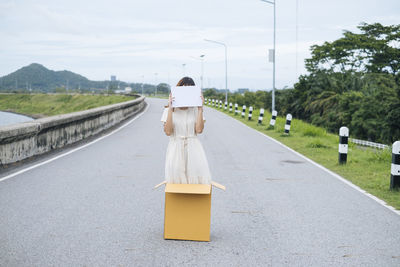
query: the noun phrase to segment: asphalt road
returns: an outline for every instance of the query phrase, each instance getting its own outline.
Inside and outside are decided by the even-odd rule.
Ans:
[[[316,166],[229,117],[209,108],[205,109],[206,122],[204,131],[200,138],[207,154],[213,179],[227,187],[227,191],[213,190],[211,232],[211,242],[172,241],[163,239],[164,194],[163,189],[153,190],[153,186],[163,180],[164,162],[168,138],[163,134],[160,119],[165,100],[147,99],[150,106],[142,116],[121,130],[85,148],[6,180],[0,182],[0,266],[172,266],[176,265],[245,266],[255,265],[278,266],[400,266],[400,216],[342,182]]]

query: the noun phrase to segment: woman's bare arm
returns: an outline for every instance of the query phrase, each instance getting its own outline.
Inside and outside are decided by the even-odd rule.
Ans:
[[[164,131],[167,136],[170,136],[173,132],[173,127],[172,114],[173,110],[172,105],[172,96],[171,93],[169,97],[168,108],[168,113],[166,122],[164,124]]]
[[[204,128],[203,111],[203,106],[199,107],[198,108],[198,112],[196,120],[195,129],[196,134],[202,133],[202,132]],[[203,105],[204,103],[204,98],[202,94],[201,93],[202,103]]]

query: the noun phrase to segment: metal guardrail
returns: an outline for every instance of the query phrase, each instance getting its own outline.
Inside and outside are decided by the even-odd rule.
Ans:
[[[361,145],[366,146],[372,147],[380,149],[387,149],[390,147],[387,145],[378,143],[362,140],[351,138],[348,139],[353,143]]]

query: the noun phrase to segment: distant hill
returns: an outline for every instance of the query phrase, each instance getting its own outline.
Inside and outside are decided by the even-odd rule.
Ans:
[[[120,81],[92,81],[81,75],[66,70],[58,71],[49,70],[41,64],[33,63],[5,76],[0,77],[0,91],[21,91],[29,89],[35,92],[51,92],[61,88],[63,89],[74,90],[81,89],[81,91],[94,90],[106,90],[109,86],[111,90],[118,89],[118,85],[122,89],[129,85],[133,90],[138,92],[141,91],[141,84],[137,83],[128,83]],[[154,90],[154,85],[146,85],[145,86],[146,91]]]

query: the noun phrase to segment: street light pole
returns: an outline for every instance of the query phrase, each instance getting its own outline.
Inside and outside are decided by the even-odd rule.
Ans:
[[[142,95],[143,97],[144,91],[144,75],[142,75],[142,83],[141,87]]]
[[[183,72],[183,73],[184,78],[186,76],[185,71],[185,69],[186,63],[184,63],[182,64]]]
[[[204,39],[204,41],[215,43],[221,45],[223,45],[225,49],[225,92],[226,90],[225,98],[225,102],[229,101],[228,100],[228,96],[227,98],[228,92],[228,82],[227,65],[227,47],[225,43],[220,42],[212,40]]]
[[[157,77],[158,73],[154,73],[155,77],[155,97],[157,94]]]
[[[272,1],[264,0],[259,0],[273,5],[274,9],[274,25],[273,44],[273,82],[272,99],[272,111],[276,110],[275,109],[275,67],[276,43],[276,0]]]
[[[201,85],[201,90],[203,90],[203,86],[204,74],[204,59],[205,55],[203,54],[198,57],[191,56],[191,58],[198,60],[202,61],[201,62],[201,73],[200,77]]]
[[[202,54],[204,55],[200,55],[201,61],[201,90],[203,90],[203,86],[204,72],[204,56],[206,55]]]

